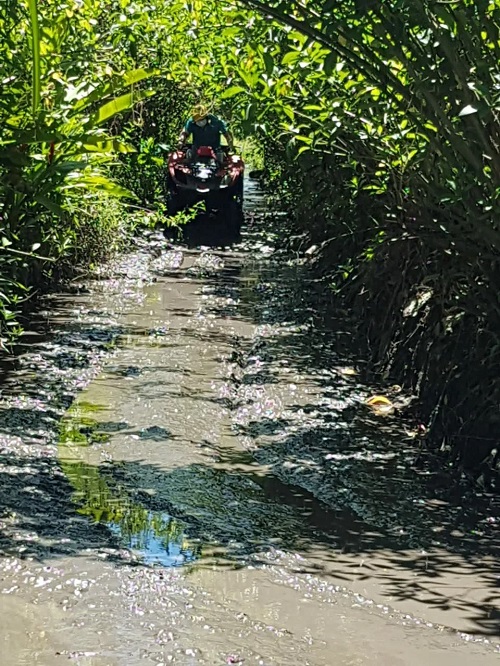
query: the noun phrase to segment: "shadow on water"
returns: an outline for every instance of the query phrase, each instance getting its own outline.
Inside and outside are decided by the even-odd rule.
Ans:
[[[236,349],[232,359],[237,370],[232,377],[237,395],[233,411],[254,401],[256,396],[247,390],[279,386],[295,377],[315,388],[317,401],[287,405],[286,412],[293,415],[293,423],[281,414],[259,414],[257,418],[235,424],[236,431],[250,442],[256,459],[270,466],[280,479],[285,466],[300,468],[304,458],[321,469],[320,487],[313,489],[314,494],[331,506],[350,506],[366,519],[395,535],[409,547],[447,547],[453,552],[498,553],[497,525],[500,520],[500,507],[494,497],[471,486],[466,479],[457,479],[445,468],[439,469],[418,461],[419,444],[405,434],[415,425],[402,415],[384,418],[373,416],[361,405],[368,389],[355,377],[342,375],[337,369],[346,363],[361,369],[365,363],[351,351],[347,356],[343,340],[349,331],[332,332],[321,326],[322,314],[315,310],[307,293],[307,276],[301,268],[282,266],[266,259],[246,265],[229,257],[221,270],[204,278],[211,297],[205,311],[220,318],[256,323],[266,331],[249,341],[215,331],[202,332],[184,331],[184,337],[194,336],[231,345]],[[287,481],[302,483],[289,475]],[[281,435],[274,441],[270,441],[271,435]],[[386,389],[373,386],[372,391]],[[310,487],[305,473],[305,486]]]
[[[219,216],[215,216],[204,213],[200,213],[190,222],[179,231],[169,227],[165,231],[165,235],[176,240],[189,249],[193,249],[202,247],[223,249],[234,245],[240,242],[241,238],[241,234],[238,229],[233,228],[223,219]]]
[[[251,555],[277,550],[300,552],[308,558],[297,563],[296,572],[330,577],[349,588],[353,579],[361,581],[378,577],[382,568],[385,585],[395,603],[417,597],[434,609],[460,608],[479,634],[499,635],[499,614],[496,606],[500,565],[491,566],[481,584],[492,592],[478,604],[466,596],[450,597],[449,586],[439,584],[452,570],[476,582],[483,554],[497,555],[493,542],[470,537],[472,547],[458,558],[442,549],[419,556],[409,552],[406,540],[359,520],[347,509],[332,509],[301,487],[280,481],[271,469],[258,465],[249,452],[201,441],[190,442],[201,449],[207,462],[187,464],[168,470],[143,460],[88,463],[88,453],[94,446],[103,452],[113,436],[129,436],[142,442],[146,456],[148,442],[168,445],[173,438],[168,430],[154,425],[137,430],[125,421],[105,420],[107,406],[80,401],[62,421],[58,445],[59,459],[13,454],[0,456],[0,504],[3,508],[1,549],[5,555],[50,559],[93,552],[98,556],[104,552],[116,565],[131,564],[127,549],[132,548],[140,563],[170,567],[188,564],[213,567],[215,555],[218,566],[244,567]],[[258,426],[270,432],[279,431],[288,424],[267,419]],[[438,513],[428,528],[452,529]],[[360,554],[368,560],[362,570],[352,554]]]
[[[58,459],[45,456],[38,443],[47,440],[60,416],[60,409],[29,410],[12,406],[1,411],[0,432],[24,439],[23,452],[0,452],[1,549],[5,555],[46,559],[106,550],[117,565],[131,562],[120,550],[132,547],[146,564],[212,566],[214,553],[231,566],[244,566],[251,554],[276,549],[295,550],[308,556],[308,564],[300,563],[300,572],[331,576],[346,582],[376,578],[382,568],[385,585],[395,603],[416,597],[437,608],[459,607],[480,634],[500,635],[497,601],[500,576],[497,539],[490,532],[479,533],[490,500],[466,496],[465,491],[425,479],[418,487],[419,504],[414,504],[414,484],[419,475],[413,464],[415,447],[401,444],[397,421],[370,424],[347,399],[358,390],[354,380],[336,375],[331,369],[338,363],[338,336],[314,326],[316,314],[305,293],[307,285],[295,267],[278,271],[269,263],[243,265],[229,258],[222,270],[204,276],[203,283],[215,297],[207,307],[209,313],[266,326],[286,322],[289,328],[247,341],[219,332],[179,328],[184,340],[192,336],[209,343],[236,347],[234,363],[241,372],[234,378],[238,404],[251,404],[244,391],[284,383],[277,366],[307,375],[307,382],[324,391],[328,401],[291,404],[289,414],[264,414],[237,425],[239,435],[252,443],[252,454],[202,442],[193,442],[206,447],[207,461],[166,470],[143,460],[90,464],[77,450],[106,444],[115,433],[125,433],[148,444],[172,441],[172,433],[153,425],[137,430],[124,421],[95,419],[89,404],[82,419],[69,415],[61,427]],[[167,336],[157,339],[140,326],[121,329],[111,322],[92,328],[61,313],[72,306],[70,297],[60,303],[63,349],[50,350],[60,357],[61,370],[69,363],[75,371],[92,363],[83,353],[89,345],[105,350],[119,332],[159,346],[176,347]],[[449,587],[440,583],[458,563],[462,577],[475,581],[485,555],[496,558],[496,563],[483,572],[482,583],[489,593],[480,604],[470,600],[466,593],[450,598]],[[195,220],[187,247],[224,247],[237,241]],[[330,460],[319,487],[306,491],[303,459],[314,462],[316,457]],[[43,387],[63,396],[62,405],[69,405],[78,389],[68,390],[62,377],[54,376]],[[40,368],[24,368],[30,379],[22,391],[35,399],[41,385]],[[135,367],[115,365],[105,369],[110,378],[136,375]],[[349,557],[353,552],[381,559],[366,562],[360,575],[358,562]],[[412,530],[397,521],[410,504]],[[428,551],[419,557],[408,549],[424,543]],[[300,413],[301,427],[292,433],[293,417]],[[176,309],[175,316],[194,317],[188,310]],[[373,522],[356,518],[356,513],[374,516]],[[151,372],[154,389],[154,368],[138,368],[139,373]],[[361,360],[352,357],[342,361],[361,366]],[[289,470],[301,468],[303,475],[289,476]],[[218,399],[190,394],[190,400]],[[420,573],[433,582],[431,587],[421,582]],[[178,269],[175,273],[181,280],[187,273]]]
[[[379,504],[378,520],[385,516],[386,527],[390,527],[404,505],[413,504],[410,523],[414,523],[419,535],[412,545],[447,545],[455,550],[482,549],[486,542],[490,543],[492,553],[498,546],[497,524],[500,520],[500,505],[493,495],[473,486],[464,478],[443,467],[437,469],[424,447],[420,458],[420,444],[408,434],[415,426],[413,409],[385,418],[374,417],[361,403],[370,392],[386,392],[387,386],[362,386],[357,377],[341,375],[340,366],[350,365],[362,370],[365,362],[346,341],[351,336],[348,330],[330,330],[325,324],[325,315],[309,292],[310,277],[305,267],[287,264],[265,256],[243,264],[239,259],[228,257],[222,270],[206,276],[204,281],[212,298],[205,310],[214,316],[257,324],[262,332],[249,341],[233,335],[234,361],[237,370],[234,381],[240,405],[251,403],[255,396],[245,393],[245,388],[278,386],[288,380],[283,373],[284,367],[290,377],[314,386],[318,400],[314,402],[288,405],[287,411],[301,415],[302,421],[294,432],[287,432],[282,415],[262,416],[245,424],[237,424],[238,432],[250,438],[259,460],[259,450],[275,453],[276,467],[292,461],[299,447],[304,454],[312,453],[329,460],[327,479],[332,487],[338,486],[352,497],[331,496],[332,504],[347,503],[357,492],[368,504]],[[258,225],[252,233],[246,232],[246,243],[256,247],[265,244],[265,236]],[[259,436],[282,433],[281,441],[260,445]],[[456,534],[448,540],[439,532],[432,531],[440,522]]]
[[[491,586],[490,599],[477,604],[466,597],[450,598],[447,585],[440,592],[440,579],[457,567],[457,559],[443,551],[427,553],[425,557],[409,557],[404,545],[397,539],[354,519],[349,511],[331,509],[297,486],[282,483],[272,474],[256,467],[247,453],[207,447],[207,457],[216,453],[217,462],[198,463],[166,470],[144,461],[103,462],[99,465],[91,465],[75,455],[77,448],[92,446],[100,432],[115,432],[128,424],[100,422],[94,431],[88,419],[85,426],[71,432],[71,448],[61,444],[59,462],[36,457],[0,456],[4,471],[0,475],[0,502],[3,508],[1,550],[6,555],[43,560],[60,556],[106,552],[117,565],[130,563],[130,557],[123,555],[122,548],[133,548],[142,564],[177,566],[190,563],[203,567],[206,555],[208,566],[213,567],[215,555],[220,566],[240,567],[247,564],[249,556],[274,550],[298,551],[307,556],[307,561],[298,561],[296,572],[331,576],[348,587],[353,579],[372,578],[383,565],[385,583],[395,603],[418,596],[430,606],[441,609],[460,608],[481,634],[498,635],[499,614],[494,604],[498,590],[499,565],[490,571],[482,583]],[[477,555],[469,554],[459,558],[460,575],[474,579],[481,564]],[[382,558],[363,567],[364,574],[360,576],[358,564],[349,557],[352,553],[377,554]],[[9,530],[10,515],[16,515],[16,526]],[[409,577],[401,577],[401,568],[408,571]],[[432,582],[421,583],[420,573]]]

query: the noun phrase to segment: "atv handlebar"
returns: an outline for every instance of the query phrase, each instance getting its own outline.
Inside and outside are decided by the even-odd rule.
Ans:
[[[193,145],[192,143],[181,143],[177,144],[176,149],[178,151],[186,152],[187,150],[192,149]],[[220,150],[221,150],[227,154],[235,153],[235,147],[229,148],[229,146],[225,145],[224,146],[220,146]]]

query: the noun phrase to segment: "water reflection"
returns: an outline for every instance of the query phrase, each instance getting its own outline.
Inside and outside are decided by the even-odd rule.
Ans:
[[[197,559],[200,555],[200,545],[191,546],[184,533],[184,525],[176,519],[164,512],[145,511],[136,505],[130,505],[119,520],[115,519],[105,523],[123,544],[137,553],[143,562],[149,564],[160,564],[167,567],[180,566]],[[138,509],[141,514],[138,521]]]
[[[173,517],[163,510],[154,511],[145,506],[137,499],[119,482],[120,472],[120,464],[95,466],[86,463],[79,458],[79,447],[90,445],[94,442],[102,442],[97,423],[90,418],[88,414],[99,410],[97,406],[82,402],[73,407],[62,425],[59,447],[60,464],[74,491],[72,499],[78,507],[76,512],[90,518],[97,523],[107,526],[122,547],[131,549],[142,562],[170,567],[183,565],[196,559],[201,556],[201,545],[188,540],[185,532],[186,526],[184,522]]]

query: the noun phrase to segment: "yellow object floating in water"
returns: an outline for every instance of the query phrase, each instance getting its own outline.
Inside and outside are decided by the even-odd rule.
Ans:
[[[372,406],[379,405],[392,405],[392,403],[387,397],[380,395],[374,395],[367,399],[365,404]]]
[[[384,414],[384,415],[388,414],[393,413],[395,408],[393,403],[386,397],[381,395],[373,395],[364,402],[367,406],[371,407],[374,412],[381,415]]]
[[[347,376],[354,376],[358,374],[356,370],[354,368],[350,367],[341,367],[336,370],[341,374]]]

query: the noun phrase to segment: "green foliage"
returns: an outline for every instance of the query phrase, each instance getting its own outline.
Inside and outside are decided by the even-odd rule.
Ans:
[[[154,93],[145,84],[157,71],[150,68],[130,68],[131,63],[124,58],[113,67],[101,58],[110,42],[99,45],[101,36],[96,26],[103,17],[99,2],[80,3],[70,0],[62,5],[51,0],[43,3],[29,0],[25,2],[6,2],[0,9],[0,71],[4,85],[0,109],[1,138],[0,143],[0,229],[3,239],[0,267],[5,279],[4,288],[0,295],[0,325],[9,325],[8,333],[17,330],[15,316],[21,297],[26,297],[26,284],[39,286],[53,275],[55,265],[71,255],[85,261],[96,259],[92,254],[85,255],[83,248],[96,250],[102,245],[94,239],[102,232],[104,240],[109,232],[103,210],[94,218],[92,200],[102,192],[106,193],[105,201],[110,203],[110,197],[135,197],[129,190],[117,184],[109,175],[117,156],[134,150],[120,138],[111,136],[105,126],[112,117],[129,109]],[[87,220],[92,216],[94,230],[81,222],[82,217]],[[84,226],[90,235],[81,233]]]
[[[253,170],[259,171],[263,170],[265,165],[264,160],[264,151],[262,145],[256,141],[252,136],[244,138],[238,151],[241,155],[245,163],[246,169],[249,173]]]
[[[324,245],[322,269],[347,308],[364,316],[362,333],[378,366],[418,378],[416,389],[429,396],[426,419],[437,424],[436,414],[446,402],[455,410],[442,427],[464,436],[478,428],[488,439],[500,397],[500,389],[495,381],[460,408],[452,393],[456,376],[477,388],[476,367],[497,360],[499,316],[498,291],[500,232],[500,151],[499,104],[500,6],[496,0],[437,2],[426,0],[268,0],[173,0],[153,6],[142,1],[7,1],[0,8],[0,71],[5,90],[0,101],[0,233],[4,239],[0,259],[5,282],[0,285],[0,318],[9,323],[26,284],[32,284],[61,257],[95,255],[99,232],[110,238],[118,224],[117,203],[110,204],[110,194],[147,208],[133,217],[157,221],[163,213],[165,158],[193,104],[202,102],[228,119],[239,136],[255,138],[244,150],[257,169],[263,164],[277,201],[294,213],[296,226]],[[426,292],[433,293],[413,322],[403,313]],[[481,346],[483,353],[461,355],[463,340],[469,350]],[[482,401],[483,422],[470,410]],[[151,76],[157,93],[152,97]]]
[[[166,159],[170,150],[176,145],[183,119],[188,116],[195,98],[174,81],[162,80],[156,84],[157,95],[144,104],[137,105],[132,112],[114,121],[112,128],[113,133],[118,135],[134,148],[135,152],[122,155],[119,163],[114,170],[115,178],[136,195],[143,206],[150,208],[165,200],[166,192]]]
[[[329,0],[276,1],[242,0],[243,4],[260,12],[240,49],[253,59],[253,76],[231,76],[230,100],[242,115],[242,127],[252,127],[265,142],[268,175],[278,200],[295,213],[296,226],[324,246],[320,266],[346,309],[360,318],[360,339],[367,340],[375,366],[413,385],[422,397],[421,418],[430,426],[431,436],[455,458],[481,469],[495,444],[500,385],[485,368],[498,353],[498,332],[499,218],[500,170],[497,67],[500,39],[500,6],[495,2],[432,3],[425,0],[391,0],[385,3]],[[414,315],[412,305],[421,301],[422,293],[430,296]]]
[[[40,102],[41,90],[41,69],[40,46],[40,35],[38,15],[38,5],[37,0],[28,0],[31,27],[32,55],[32,108],[34,120],[36,117]]]

